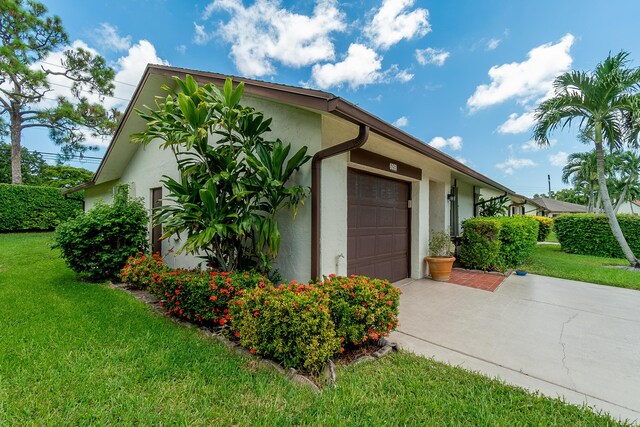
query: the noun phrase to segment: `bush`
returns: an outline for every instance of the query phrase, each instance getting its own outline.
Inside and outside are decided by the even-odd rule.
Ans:
[[[553,219],[548,217],[540,216],[529,216],[527,217],[537,221],[539,226],[538,233],[537,242],[541,242],[545,241],[552,230],[553,224]]]
[[[247,292],[230,307],[232,325],[243,346],[249,348],[251,352],[270,357],[287,367],[303,368],[316,374],[340,348],[340,340],[336,335],[329,309],[329,295],[314,286],[308,285],[298,285],[295,281],[287,285],[259,287]]]
[[[0,184],[0,232],[26,231],[37,230],[52,230],[63,220],[73,217],[83,209],[82,197],[76,195],[71,195],[66,198],[62,195],[60,189],[45,187],[18,185]]]
[[[538,222],[525,216],[516,216],[514,217],[501,217],[497,218],[501,225],[499,236],[500,243],[499,258],[499,264],[505,268],[513,268],[519,265],[530,256],[536,245],[539,232],[538,227]]]
[[[554,219],[554,229],[563,250],[569,253],[605,257],[620,258],[625,258],[619,245],[613,235],[606,215],[600,214],[563,214]],[[617,215],[620,226],[627,241],[632,250],[636,255],[640,253],[640,217],[632,215]]]
[[[176,270],[168,273],[154,275],[152,290],[161,300],[160,305],[167,309],[167,313],[206,325],[223,326],[230,321],[229,307],[232,301],[243,294],[245,290],[252,289],[258,286],[266,287],[267,283],[262,276],[255,273],[241,272],[229,273],[225,272]]]
[[[129,257],[147,249],[148,241],[148,218],[145,207],[140,200],[129,199],[127,186],[123,186],[115,196],[112,205],[99,204],[89,211],[59,225],[56,230],[55,243],[54,247],[60,248],[66,263],[72,270],[85,276],[91,280],[98,280],[115,278]]]
[[[520,264],[530,255],[536,244],[538,233],[538,222],[528,217],[522,216],[518,217],[503,217],[473,218],[466,220],[463,224],[463,235],[461,247],[461,262],[465,267],[483,270],[502,270],[515,267]]]
[[[154,282],[153,279],[155,275],[171,272],[171,268],[164,263],[159,253],[154,254],[151,256],[147,256],[140,252],[135,256],[131,256],[121,271],[119,277],[121,281],[139,289],[147,289],[151,287]]]
[[[401,291],[385,280],[373,279],[363,276],[356,276],[346,277],[331,275],[322,282],[318,282],[315,286],[329,295],[329,307],[332,320],[335,326],[336,334],[343,342],[356,345],[370,339],[376,340],[381,337],[386,336],[398,326],[398,305]]]
[[[501,224],[494,218],[486,218],[479,217],[466,220],[463,223],[463,233],[460,251],[460,261],[465,267],[482,270],[488,270],[499,265],[499,258],[500,242],[499,237],[501,228]]]

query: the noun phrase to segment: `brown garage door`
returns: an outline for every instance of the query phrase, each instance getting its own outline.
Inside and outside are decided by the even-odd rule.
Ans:
[[[409,276],[410,217],[408,204],[410,199],[410,184],[351,169],[348,173],[348,274],[355,274],[397,281]]]

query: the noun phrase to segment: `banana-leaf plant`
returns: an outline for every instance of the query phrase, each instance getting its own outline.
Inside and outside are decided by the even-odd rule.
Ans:
[[[185,80],[175,77],[176,89],[162,86],[169,93],[166,97],[157,99],[155,107],[136,112],[148,123],[145,131],[132,135],[132,141],[145,144],[159,141],[161,149],[170,149],[175,157],[180,175],[178,180],[164,175],[162,182],[168,192],[164,205],[156,210],[153,218],[154,224],[161,224],[165,232],[162,237],[176,236],[187,237],[179,251],[204,257],[211,266],[229,271],[239,268],[253,268],[269,273],[272,262],[277,256],[280,243],[280,233],[277,220],[278,213],[284,210],[292,210],[294,216],[309,192],[308,188],[298,185],[287,185],[296,172],[310,160],[305,146],[291,155],[291,145],[267,138],[272,120],[253,108],[240,106],[244,86],[242,82],[234,88],[229,78],[221,90],[211,84],[200,85],[188,74]]]

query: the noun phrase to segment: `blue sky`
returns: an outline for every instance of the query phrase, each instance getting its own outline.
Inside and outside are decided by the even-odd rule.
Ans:
[[[223,0],[203,1],[140,0],[135,2],[79,1],[50,0],[44,2],[52,13],[60,15],[73,43],[90,48],[103,55],[117,71],[117,93],[105,103],[124,109],[147,62],[251,77],[274,82],[322,89],[343,97],[455,157],[524,195],[547,191],[547,174],[551,174],[553,190],[564,187],[560,181],[561,164],[568,153],[590,149],[577,142],[572,131],[554,134],[555,145],[541,150],[530,142],[531,110],[548,95],[554,76],[570,69],[589,70],[611,52],[630,51],[634,66],[640,65],[637,19],[640,14],[640,1],[497,1],[413,1],[409,0],[338,2],[329,0],[292,2]],[[28,132],[24,139],[26,148],[49,152],[58,150],[46,139],[46,132]],[[104,154],[104,142],[92,141],[103,145],[92,156]],[[86,168],[95,169],[97,164],[85,163]],[[55,63],[59,56],[53,55],[48,61]]]

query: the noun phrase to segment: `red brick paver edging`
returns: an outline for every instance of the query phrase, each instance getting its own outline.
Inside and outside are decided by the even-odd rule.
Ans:
[[[450,283],[487,291],[494,292],[506,278],[509,274],[490,273],[454,268],[452,271],[451,277],[448,283]]]

